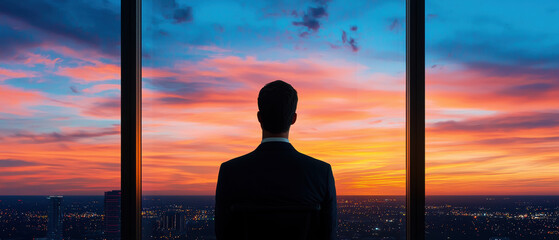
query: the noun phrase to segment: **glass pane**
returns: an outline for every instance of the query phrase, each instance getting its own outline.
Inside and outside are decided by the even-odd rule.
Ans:
[[[0,1],[0,239],[120,239],[120,38],[120,1],[57,1],[37,0],[33,1]]]
[[[291,127],[290,140],[296,150],[332,164],[338,196],[338,239],[405,239],[405,1],[213,1],[190,2],[145,0],[142,4],[143,84],[143,239],[175,238],[214,239],[214,197],[220,163],[253,151],[261,142],[261,129],[256,117],[258,91],[267,83],[280,79],[287,81],[299,92],[298,121]]]
[[[559,125],[557,120],[559,115],[559,66],[558,55],[559,25],[555,23],[559,17],[559,2],[548,0],[535,3],[525,0],[500,2],[492,1],[457,1],[427,0],[426,5],[426,69],[427,73],[426,98],[427,117],[426,144],[426,239],[559,239]]]

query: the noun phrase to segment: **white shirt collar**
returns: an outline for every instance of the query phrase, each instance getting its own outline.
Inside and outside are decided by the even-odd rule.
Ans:
[[[272,142],[284,142],[289,143],[289,140],[287,138],[277,137],[267,137],[269,138],[264,138],[261,143]]]

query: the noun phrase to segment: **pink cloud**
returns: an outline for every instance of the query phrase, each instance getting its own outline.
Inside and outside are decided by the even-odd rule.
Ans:
[[[175,71],[171,70],[167,70],[158,68],[144,67],[142,67],[142,77],[145,78],[157,78],[172,77],[176,77],[181,75]]]
[[[3,104],[0,104],[0,113],[6,113],[15,115],[26,116],[30,116],[34,111],[28,108],[31,106],[40,105],[47,99],[40,93],[35,91],[25,90],[5,85],[0,85],[0,99]]]
[[[230,52],[233,50],[221,48],[217,46],[213,45],[193,45],[189,47],[192,49],[204,51],[219,53],[225,53]]]
[[[115,58],[114,56],[108,55],[93,49],[81,49],[79,50],[70,48],[66,46],[52,44],[50,43],[44,43],[41,45],[41,49],[53,51],[62,55],[66,57],[80,60],[86,62],[97,64],[101,63],[99,59],[109,59],[115,61],[119,61],[119,58]]]
[[[85,99],[81,103],[79,107],[80,115],[85,117],[92,118],[110,119],[119,120],[120,118],[121,112],[120,98],[95,97]]]
[[[33,77],[34,75],[34,73],[28,71],[12,70],[4,68],[0,68],[0,82],[1,82],[8,79],[16,78],[20,78]]]
[[[120,92],[120,84],[98,84],[88,88],[84,89],[83,92],[85,93],[94,94],[99,93],[104,91],[119,90]]]
[[[66,76],[71,78],[79,82],[98,81],[112,80],[116,80],[120,79],[120,66],[112,64],[98,63],[94,65],[89,65],[77,67],[59,67],[55,73],[62,76]]]
[[[554,79],[542,79],[530,74],[522,74],[511,76],[492,75],[480,70],[470,69],[472,70],[457,70],[427,71],[426,82],[426,99],[432,108],[441,109],[449,108],[458,109],[475,109],[497,111],[519,111],[550,110],[559,108],[559,102],[555,100],[555,96],[559,95],[559,86]],[[550,86],[546,89],[537,89],[537,91],[528,89],[530,84],[534,85],[538,84]]]
[[[29,57],[25,60],[24,64],[29,65],[42,64],[49,67],[53,68],[54,67],[56,63],[61,61],[61,58],[56,58],[52,59],[48,57],[50,56],[39,55],[41,54],[28,53],[27,56]]]

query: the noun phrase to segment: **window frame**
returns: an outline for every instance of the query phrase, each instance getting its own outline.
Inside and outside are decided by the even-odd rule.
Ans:
[[[141,0],[121,0],[121,191],[121,239],[141,240],[142,200],[142,143],[142,94],[142,83],[141,70],[142,66],[141,25]],[[425,240],[425,235],[425,0],[406,0],[406,240]]]
[[[425,0],[406,0],[406,237],[407,240],[425,240]]]
[[[141,77],[141,0],[121,0],[121,191],[121,239],[141,240],[142,187],[141,184],[142,169],[141,156],[141,130],[141,104],[142,106],[141,95],[142,86]]]

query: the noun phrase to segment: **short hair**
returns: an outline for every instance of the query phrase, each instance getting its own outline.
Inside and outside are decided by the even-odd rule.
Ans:
[[[273,133],[282,133],[288,131],[292,122],[296,110],[298,99],[296,90],[289,84],[281,80],[276,80],[265,85],[260,91],[258,97],[258,106],[262,128],[267,131]]]

